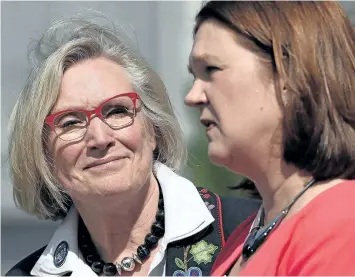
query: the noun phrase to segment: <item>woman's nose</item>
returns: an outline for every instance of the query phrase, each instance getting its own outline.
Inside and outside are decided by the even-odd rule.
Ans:
[[[203,90],[203,87],[201,83],[197,81],[195,81],[192,87],[188,93],[185,98],[185,104],[189,106],[198,106],[202,105],[207,104],[208,100],[206,95]]]
[[[85,139],[88,141],[88,147],[91,149],[105,150],[106,149],[113,145],[115,140],[113,136],[113,134],[114,130],[112,129],[104,122],[99,118],[95,117],[91,119],[90,123],[87,128],[88,128]]]

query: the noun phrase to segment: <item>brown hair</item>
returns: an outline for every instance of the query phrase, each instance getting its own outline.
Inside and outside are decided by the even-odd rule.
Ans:
[[[243,37],[254,45],[253,50],[263,57],[267,56],[272,64],[273,72],[278,99],[283,111],[283,157],[286,162],[294,164],[300,169],[305,170],[318,179],[326,179],[338,177],[349,179],[355,178],[355,32],[349,20],[340,6],[335,2],[292,2],[274,1],[270,2],[258,1],[211,1],[205,3],[197,15],[194,31],[194,35],[205,20],[216,20],[235,31],[236,35]]]

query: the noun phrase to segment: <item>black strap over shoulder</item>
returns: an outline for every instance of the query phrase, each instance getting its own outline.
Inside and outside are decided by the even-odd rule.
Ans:
[[[260,201],[239,197],[221,197],[204,188],[197,188],[200,195],[205,204],[215,219],[213,223],[203,230],[195,235],[191,237],[169,244],[167,248],[166,276],[209,276],[214,262],[229,236],[237,226],[260,207]]]

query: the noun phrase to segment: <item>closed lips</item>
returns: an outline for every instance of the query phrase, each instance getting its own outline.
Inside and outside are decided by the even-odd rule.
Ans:
[[[208,119],[200,119],[201,124],[207,127],[212,126],[210,125],[215,125],[217,124],[213,121]]]
[[[110,157],[112,158],[103,159],[95,161],[85,166],[83,169],[84,170],[97,166],[101,165],[117,160],[122,159],[122,157]]]

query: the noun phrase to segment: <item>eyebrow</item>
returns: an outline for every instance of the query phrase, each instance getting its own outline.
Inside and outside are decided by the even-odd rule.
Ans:
[[[213,54],[203,53],[204,54],[200,54],[191,56],[191,60],[195,62],[221,62],[219,58]]]
[[[55,113],[63,111],[72,110],[91,110],[95,108],[96,107],[87,108],[90,107],[89,101],[87,98],[86,100],[79,104],[66,103],[65,105],[57,107],[53,107],[50,113]]]
[[[61,111],[66,110],[84,110],[85,108],[85,104],[71,104],[65,103],[67,104],[57,107],[55,107],[55,110]],[[54,112],[54,109],[53,110]]]
[[[187,69],[190,74],[194,75],[190,61],[191,62],[192,60],[192,63],[202,63],[200,62],[209,63],[221,63],[221,61],[217,56],[205,53],[197,55],[190,56],[192,57],[189,60],[189,64],[187,65]]]

